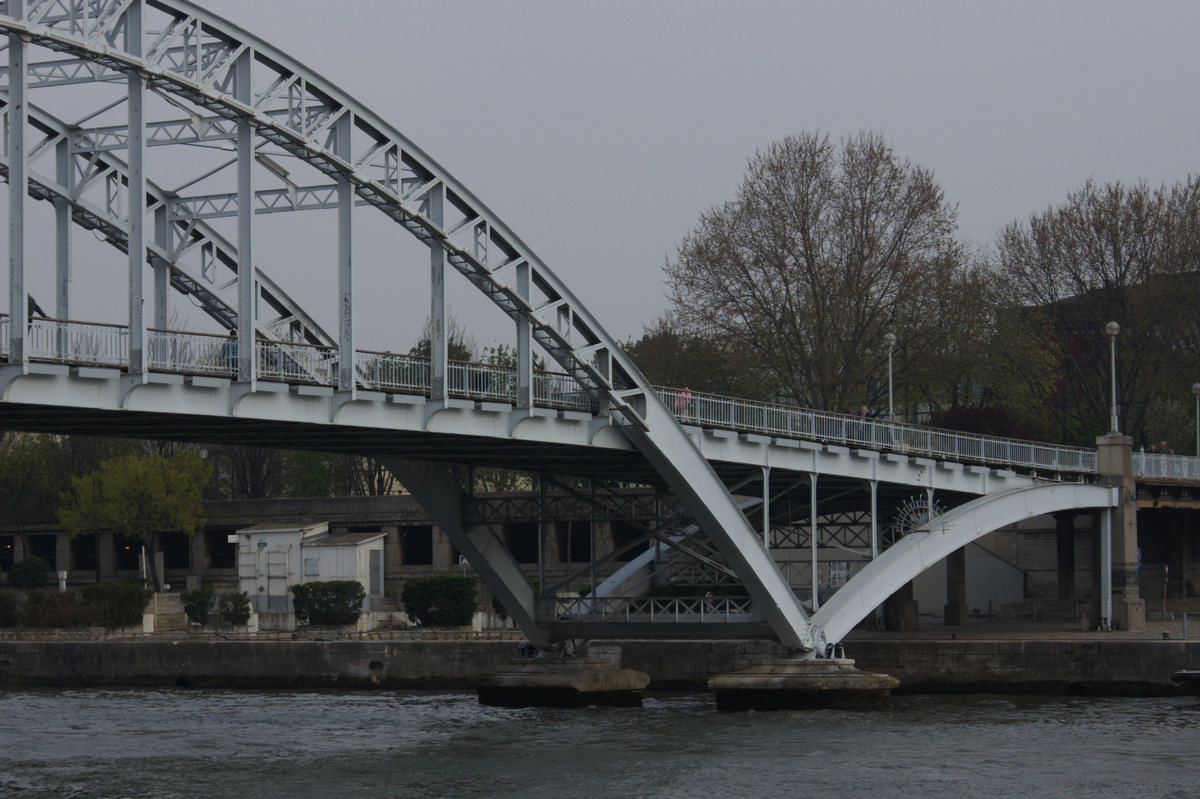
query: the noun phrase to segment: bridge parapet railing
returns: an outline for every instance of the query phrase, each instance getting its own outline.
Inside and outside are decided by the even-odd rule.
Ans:
[[[911,455],[1058,472],[1095,473],[1097,466],[1095,450],[950,431],[874,418],[806,409],[796,406],[761,402],[693,392],[685,388],[656,387],[656,392],[682,423],[760,433],[776,436],[813,440],[853,447],[895,451]]]
[[[258,375],[263,379],[283,382],[322,385],[337,385],[337,360],[338,352],[335,348],[319,345],[271,341],[256,341]]]
[[[62,364],[107,366],[120,368],[128,365],[128,332],[125,326],[109,324],[84,323],[48,318],[29,319],[25,337],[26,352],[31,359]],[[0,322],[0,337],[5,357],[10,353],[10,319],[6,314]]]
[[[431,383],[430,359],[409,355],[383,352],[357,351],[356,373],[359,381],[367,388],[386,392],[420,394],[428,393]]]
[[[237,373],[237,347],[236,338],[215,334],[193,333],[169,330],[152,329],[148,331],[149,359],[148,367],[152,370],[187,374],[198,374],[234,378]]]
[[[756,620],[752,600],[746,597],[675,597],[630,596],[597,598],[579,597],[557,597],[554,601],[554,616],[556,621],[602,622],[624,623],[631,622],[668,623],[697,622],[742,622]]]
[[[1133,452],[1133,469],[1135,477],[1154,479],[1171,479],[1195,481],[1200,479],[1200,457],[1185,456],[1156,453]]]
[[[447,395],[515,404],[516,392],[516,372],[513,368],[491,364],[450,361],[447,365]]]
[[[571,376],[563,373],[535,372],[533,378],[534,404],[574,411],[590,412],[592,408],[591,398]]]

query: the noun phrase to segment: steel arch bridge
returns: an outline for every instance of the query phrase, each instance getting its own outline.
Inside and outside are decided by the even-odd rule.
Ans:
[[[818,484],[840,497],[839,480],[868,480],[873,503],[880,483],[931,492],[937,488],[992,509],[989,531],[1038,507],[1111,507],[1112,495],[1085,483],[1049,483],[984,459],[904,454],[918,434],[906,426],[849,430],[845,420],[834,444],[820,431],[821,415],[678,396],[650,385],[616,342],[551,269],[465,186],[392,126],[302,64],[253,35],[185,0],[0,0],[0,27],[6,35],[4,171],[8,180],[10,274],[0,417],[11,429],[88,430],[142,436],[333,449],[382,457],[465,554],[536,646],[599,629],[546,610],[514,560],[474,507],[453,464],[479,463],[661,484],[679,498],[693,527],[705,531],[725,569],[745,585],[754,606],[745,629],[773,635],[788,647],[818,653],[862,617],[869,590],[815,624],[770,553],[771,496],[787,481],[809,487],[814,548]],[[400,227],[428,249],[430,353],[421,364],[359,351],[354,230],[365,206]],[[329,333],[258,265],[262,215],[320,210],[336,218],[336,331]],[[487,375],[480,386],[448,357],[446,279],[455,270],[513,321],[516,368]],[[82,227],[126,254],[128,316],[108,338],[76,322],[82,302],[72,295],[72,225]],[[205,337],[170,331],[172,304],[182,296],[199,305],[221,332]],[[26,278],[54,262],[53,320],[35,318]],[[28,238],[33,199],[53,204],[52,248]],[[1087,472],[1066,462],[1082,455],[1060,449],[1032,466],[1050,474]],[[757,485],[761,494],[762,536],[736,493]],[[383,390],[382,370],[419,372],[398,394]],[[535,353],[543,353],[563,374],[551,381],[534,369]],[[995,499],[1017,490],[1043,495],[1046,501],[1020,503]],[[956,542],[988,531],[958,526]],[[898,559],[891,580],[917,561]],[[183,356],[217,347],[215,358]],[[220,157],[192,158],[199,146]]]

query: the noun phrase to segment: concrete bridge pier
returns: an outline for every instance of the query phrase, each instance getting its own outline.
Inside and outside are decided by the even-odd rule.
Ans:
[[[767,710],[790,710],[816,708],[870,706],[885,703],[892,690],[900,685],[899,680],[887,674],[862,671],[854,667],[855,660],[842,657],[816,659],[797,656],[764,659],[755,662],[745,669],[712,677],[707,686],[714,693],[718,711]]]
[[[944,608],[944,624],[948,626],[960,626],[968,624],[970,611],[967,600],[966,579],[966,548],[959,548],[945,558],[946,572],[946,584],[947,596]]]
[[[586,707],[591,705],[641,707],[643,693],[650,679],[647,673],[621,667],[621,650],[618,646],[590,644],[584,657],[563,657],[553,653],[522,653],[501,670],[482,675],[473,682],[481,704],[505,707]]]
[[[1098,484],[1119,487],[1121,500],[1119,505],[1112,510],[1111,537],[1111,562],[1112,624],[1117,630],[1132,631],[1145,629],[1145,603],[1139,593],[1137,518],[1137,497],[1132,455],[1132,437],[1112,433],[1097,438],[1098,458]],[[1096,585],[1094,595],[1103,603],[1102,586]],[[1095,618],[1103,620],[1102,608],[1094,607]],[[1096,569],[1097,581],[1101,578],[1101,569]]]

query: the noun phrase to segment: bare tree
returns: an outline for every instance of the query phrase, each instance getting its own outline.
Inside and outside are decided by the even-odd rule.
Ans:
[[[946,203],[931,171],[898,158],[879,133],[862,132],[834,145],[826,134],[807,133],[778,141],[752,158],[735,200],[706,212],[666,266],[673,317],[684,331],[743,347],[764,365],[780,394],[809,406],[843,411],[864,403],[878,409],[886,404],[887,333],[894,333],[903,344],[896,374],[901,377],[906,365],[923,361],[942,336],[936,316],[944,290],[960,281],[963,256],[955,237],[956,209]]]
[[[1111,345],[1104,328],[1114,320],[1121,328],[1116,341],[1119,429],[1144,438],[1147,407],[1155,396],[1188,397],[1188,385],[1195,379],[1200,312],[1198,224],[1200,220],[1200,182],[1193,177],[1175,186],[1152,189],[1143,183],[1098,185],[1090,181],[1059,205],[1006,227],[998,243],[998,269],[1008,310],[1002,314],[1004,333],[998,341],[997,354],[1006,357],[1017,389],[1038,400],[1068,441],[1086,445],[1107,429],[1111,402]]]
[[[220,492],[232,499],[258,499],[279,496],[283,493],[286,455],[282,450],[245,445],[223,445],[209,448],[214,457],[216,483]]]

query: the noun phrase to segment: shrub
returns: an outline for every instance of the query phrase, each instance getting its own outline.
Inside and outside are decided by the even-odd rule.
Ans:
[[[292,586],[294,610],[297,620],[317,625],[348,625],[356,622],[361,613],[365,590],[360,582],[348,580],[337,580],[308,583]]]
[[[142,615],[154,592],[134,582],[118,582],[116,583],[102,583],[84,586],[81,591],[89,620],[92,624],[110,629],[140,624]]]
[[[0,628],[6,628],[17,627],[20,623],[20,597],[15,591],[0,590]]]
[[[450,575],[442,575],[423,578],[412,578],[405,583],[402,598],[407,614],[420,624],[431,626],[462,626],[470,624],[477,608],[476,578]]]
[[[9,585],[16,588],[29,589],[45,587],[50,584],[50,565],[43,559],[34,555],[30,555],[14,565],[9,572]]]
[[[214,606],[215,592],[213,588],[202,588],[197,590],[185,591],[180,594],[184,606],[184,610],[189,622],[201,625],[205,625]]]
[[[221,595],[218,600],[218,611],[222,619],[233,626],[243,626],[247,624],[251,614],[250,601],[247,592],[227,593]]]
[[[55,589],[37,589],[27,592],[23,620],[23,626],[37,628],[71,628],[85,626],[87,622],[87,613],[79,594],[74,591],[59,591]]]

